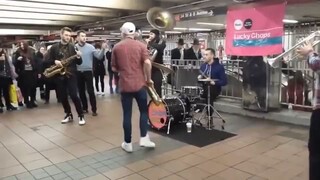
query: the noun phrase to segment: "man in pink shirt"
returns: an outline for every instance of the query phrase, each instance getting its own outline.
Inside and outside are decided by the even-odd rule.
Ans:
[[[139,41],[134,40],[136,28],[134,24],[130,22],[126,22],[120,29],[123,40],[114,46],[111,61],[112,66],[112,70],[119,73],[119,83],[121,94],[121,99],[123,111],[123,120],[124,136],[124,141],[121,146],[126,152],[132,152],[133,150],[131,140],[132,126],[131,128],[132,108],[132,103],[134,97],[137,102],[139,108],[140,114],[140,146],[154,148],[155,144],[150,139],[147,133],[148,127],[148,116],[147,93],[145,87],[146,84],[153,84],[151,77],[151,62],[149,59],[149,54],[146,45]]]

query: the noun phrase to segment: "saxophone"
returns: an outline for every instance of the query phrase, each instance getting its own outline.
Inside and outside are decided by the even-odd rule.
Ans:
[[[43,74],[46,78],[50,78],[58,74],[62,75],[71,74],[67,71],[66,67],[67,68],[77,56],[78,55],[74,55],[66,59],[62,60],[61,61],[62,67],[61,67],[57,65],[53,65],[50,67],[46,69],[45,70]]]
[[[147,83],[147,86],[146,84],[147,91],[152,100],[157,106],[161,104],[162,102],[162,100],[159,96],[154,88],[154,87],[153,83]]]

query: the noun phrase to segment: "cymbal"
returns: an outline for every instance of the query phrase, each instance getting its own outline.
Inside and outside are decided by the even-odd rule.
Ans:
[[[172,69],[165,66],[161,64],[154,62],[152,62],[152,66],[153,66],[161,70],[162,70],[167,73],[173,73],[174,71]]]

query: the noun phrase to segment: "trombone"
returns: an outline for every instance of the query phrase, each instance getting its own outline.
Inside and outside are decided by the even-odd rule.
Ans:
[[[273,68],[277,68],[280,60],[284,58],[282,57],[288,56],[291,52],[296,50],[299,47],[305,43],[313,39],[314,39],[313,44],[312,42],[313,47],[319,44],[320,43],[320,39],[316,39],[319,38],[320,38],[320,31],[316,31],[311,34],[295,45],[288,50],[277,56],[273,58],[268,59],[267,61]],[[298,54],[294,54],[293,56],[289,58],[286,62],[287,63],[299,57],[299,55]]]

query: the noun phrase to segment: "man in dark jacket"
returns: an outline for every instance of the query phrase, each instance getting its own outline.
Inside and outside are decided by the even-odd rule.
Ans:
[[[194,62],[191,64],[195,65],[197,64],[196,61],[196,60],[200,60],[202,57],[200,46],[200,44],[199,40],[195,38],[193,42],[193,43],[192,47],[187,50],[186,50],[185,54],[184,59],[188,60],[192,60]],[[188,64],[190,64],[189,62]]]
[[[48,60],[50,64],[54,64],[61,67],[63,66],[60,60],[64,60],[72,56],[77,56],[71,60],[73,61],[66,67],[67,72],[67,76],[58,75],[55,80],[59,93],[64,110],[66,114],[64,118],[61,122],[62,124],[67,123],[73,121],[73,117],[67,95],[69,94],[72,100],[75,105],[79,118],[79,125],[84,125],[85,123],[82,106],[80,99],[78,95],[77,80],[76,74],[77,70],[77,65],[82,64],[81,53],[75,50],[75,46],[70,42],[72,29],[66,27],[61,29],[61,42],[55,44],[50,48],[50,52]]]
[[[224,66],[220,64],[219,59],[215,57],[215,50],[211,48],[207,48],[205,52],[205,56],[204,57],[205,63],[201,65],[200,69],[201,75],[197,78],[201,79],[203,78],[207,78],[210,80],[209,84],[206,82],[203,87],[204,91],[203,95],[206,99],[207,97],[208,91],[208,85],[210,85],[210,102],[212,106],[214,101],[221,92],[222,86],[225,86],[227,83],[227,78],[225,72]]]
[[[171,59],[176,60],[180,60],[184,59],[186,49],[185,51],[184,46],[184,40],[181,38],[180,38],[177,43],[178,45],[178,47],[171,50]]]

